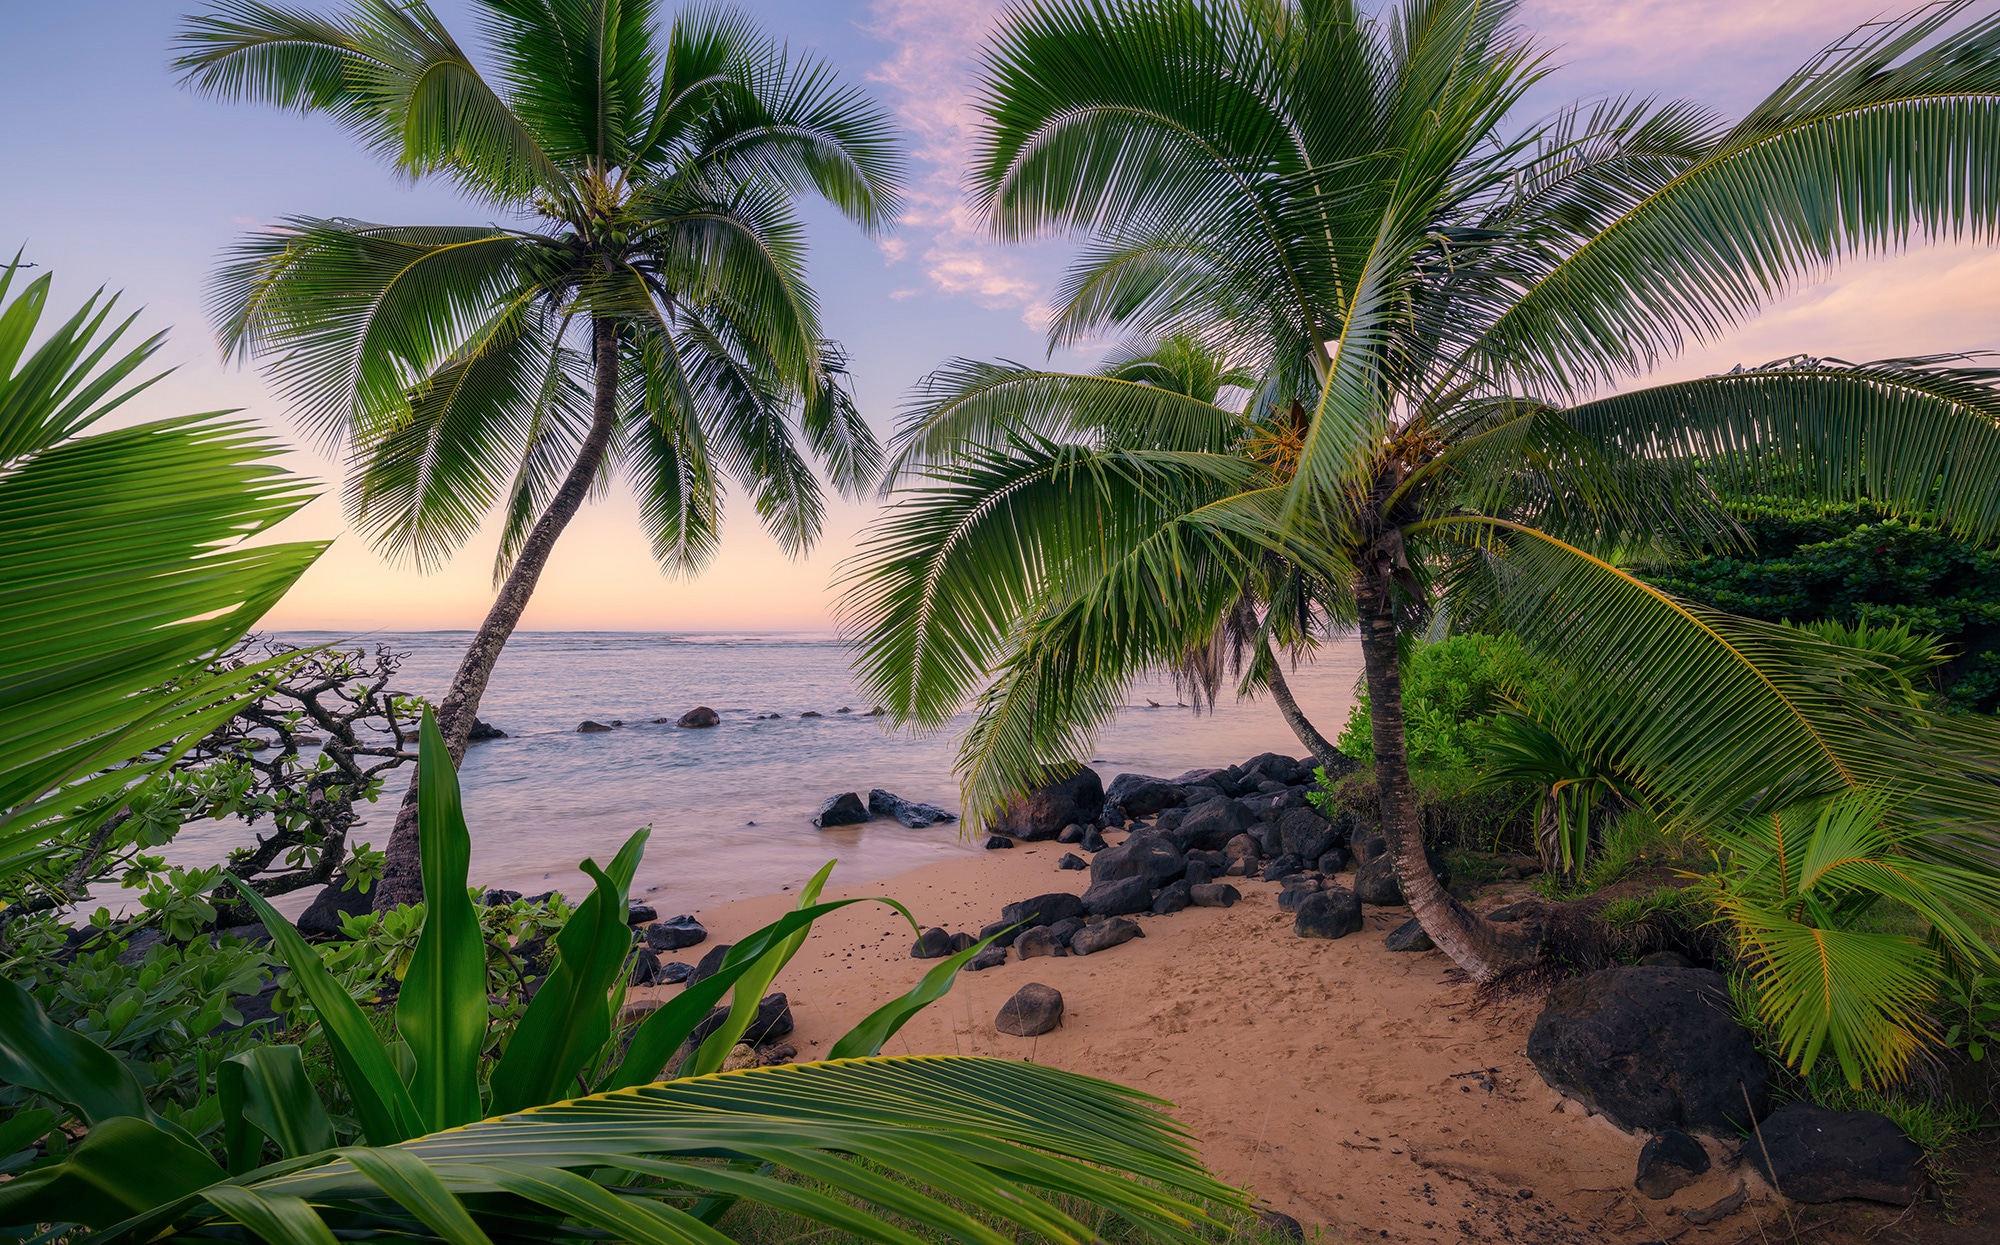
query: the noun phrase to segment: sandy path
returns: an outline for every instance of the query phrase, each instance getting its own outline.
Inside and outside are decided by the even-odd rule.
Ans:
[[[1036,959],[960,976],[951,994],[911,1022],[887,1047],[891,1053],[957,1053],[1025,1059],[1126,1083],[1177,1103],[1176,1114],[1196,1132],[1212,1170],[1336,1240],[1451,1241],[1732,1241],[1749,1228],[1747,1215],[1692,1229],[1673,1211],[1713,1203],[1734,1190],[1743,1171],[1721,1165],[1669,1201],[1646,1201],[1631,1189],[1640,1140],[1548,1089],[1524,1054],[1535,1005],[1509,1002],[1474,1011],[1474,993],[1440,953],[1387,953],[1380,936],[1408,917],[1403,909],[1367,909],[1368,928],[1337,942],[1296,938],[1272,884],[1234,880],[1245,895],[1236,908],[1142,917],[1146,937],[1089,957]],[[801,1058],[813,1058],[870,1010],[914,985],[931,963],[909,957],[913,935],[893,911],[857,904],[823,920],[775,986],[789,995]],[[1089,874],[1054,869],[1064,847],[1044,844],[922,867],[874,885],[829,889],[827,898],[891,894],[926,924],[970,931],[997,918],[1002,903],[1056,890],[1083,891]],[[1029,980],[1056,987],[1066,999],[1063,1027],[1034,1040],[999,1034],[992,1022],[1003,1001]],[[712,938],[683,958],[747,934],[794,904],[792,894],[727,903],[699,914]]]

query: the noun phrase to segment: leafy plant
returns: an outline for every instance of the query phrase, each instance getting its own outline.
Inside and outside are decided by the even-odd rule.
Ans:
[[[174,760],[258,693],[270,675],[262,665],[212,671],[209,664],[246,633],[325,548],[321,542],[247,544],[299,509],[313,494],[298,479],[264,462],[280,449],[246,422],[203,416],[155,420],[106,432],[92,427],[158,378],[133,379],[162,343],[157,335],[119,356],[111,354],[133,320],[111,321],[117,299],[95,295],[31,349],[53,282],[47,273],[13,293],[19,258],[0,269],[0,533],[0,765],[0,881],[17,874],[69,844],[119,832],[107,824]]]
[[[1947,974],[1942,984],[1943,1002],[1941,1019],[1949,1025],[1940,1041],[1947,1049],[1962,1050],[1973,1063],[1983,1061],[1989,1049],[2000,1042],[2000,975],[1974,972],[1965,975]]]
[[[1413,643],[1402,667],[1404,714],[1409,763],[1418,769],[1469,770],[1483,759],[1484,725],[1510,705],[1532,695],[1546,670],[1513,634],[1470,634],[1452,635],[1437,641]],[[1372,765],[1374,758],[1369,699],[1365,690],[1359,692],[1337,743],[1343,753]]]
[[[1893,1082],[1920,1046],[1941,1036],[1932,1017],[1944,972],[1939,945],[1964,962],[1985,966],[2000,964],[1979,931],[2000,907],[2000,895],[1988,874],[1927,858],[1921,851],[1922,832],[1901,819],[1892,797],[1876,792],[1857,792],[1795,805],[1710,832],[1718,867],[1696,885],[1728,924],[1747,970],[1739,983],[1782,1057],[1809,1075],[1823,1054],[1830,1053],[1850,1086]],[[1928,922],[1934,942],[1908,934],[1857,930],[1859,917],[1881,899],[1904,904]]]
[[[1482,755],[1478,770],[1483,783],[1526,783],[1535,790],[1536,843],[1544,871],[1572,877],[1585,866],[1595,827],[1624,799],[1619,782],[1610,770],[1568,747],[1547,724],[1519,709],[1504,709],[1483,722],[1478,736]]]
[[[935,966],[909,995],[874,1011],[830,1049],[831,1062],[717,1073],[770,983],[820,915],[862,900],[817,901],[831,864],[803,889],[799,909],[734,944],[715,974],[679,993],[626,1034],[615,1027],[631,945],[624,897],[646,833],[635,834],[608,867],[584,863],[596,886],[555,936],[556,962],[481,1085],[489,1016],[479,924],[464,884],[470,844],[444,739],[427,710],[419,731],[426,912],[394,1009],[398,1041],[387,1044],[312,948],[247,887],[302,995],[311,999],[366,1143],[341,1148],[296,1046],[265,1046],[222,1061],[214,1092],[224,1140],[221,1164],[173,1122],[149,1113],[131,1072],[84,1036],[54,1027],[25,990],[0,982],[0,1075],[64,1103],[90,1126],[81,1143],[0,1185],[0,1225],[83,1224],[113,1238],[239,1227],[285,1245],[326,1245],[333,1224],[479,1243],[504,1235],[578,1230],[659,1245],[721,1241],[712,1226],[738,1200],[761,1202],[885,1245],[913,1245],[909,1227],[973,1241],[1000,1241],[961,1207],[1065,1245],[1090,1245],[1098,1234],[1049,1203],[1048,1195],[1076,1197],[1159,1239],[1186,1240],[1189,1227],[1216,1222],[1188,1197],[1242,1209],[1242,1196],[1211,1178],[1155,1101],[1119,1087],[1022,1062],[964,1058],[879,1058],[878,1049],[921,1007],[941,995],[982,943]],[[727,992],[727,1017],[690,1052],[672,1081],[655,1079]],[[817,1193],[794,1178],[823,1181],[845,1197]],[[903,1173],[916,1187],[876,1175],[876,1165]]]

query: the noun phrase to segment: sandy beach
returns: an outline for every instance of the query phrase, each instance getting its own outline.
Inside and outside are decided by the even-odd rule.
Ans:
[[[1234,879],[1245,896],[1235,907],[1139,918],[1146,936],[1089,957],[1038,958],[960,975],[952,992],[893,1038],[887,1051],[1026,1059],[1127,1084],[1172,1101],[1215,1173],[1334,1241],[1733,1241],[1754,1228],[1743,1212],[1697,1228],[1677,1212],[1716,1203],[1747,1183],[1751,1211],[1766,1193],[1759,1178],[1710,1141],[1713,1169],[1667,1201],[1648,1201],[1631,1188],[1642,1142],[1549,1088],[1525,1057],[1526,1038],[1540,1005],[1532,1000],[1481,1001],[1441,952],[1389,953],[1381,936],[1409,917],[1403,908],[1366,908],[1367,928],[1335,942],[1297,938],[1272,883]],[[814,1058],[870,1010],[911,987],[933,963],[912,958],[908,925],[882,905],[856,905],[824,919],[774,986],[788,995],[800,1058]],[[977,932],[1007,902],[1057,890],[1082,893],[1089,874],[1055,869],[1064,847],[1045,843],[923,866],[875,884],[829,888],[826,896],[893,895],[925,925]],[[1009,1037],[993,1027],[1001,1003],[1029,981],[1056,987],[1066,1000],[1062,1027],[1037,1039]],[[796,903],[795,894],[783,892],[698,912],[711,938],[682,959],[750,933]],[[1496,891],[1481,907],[1510,898]]]

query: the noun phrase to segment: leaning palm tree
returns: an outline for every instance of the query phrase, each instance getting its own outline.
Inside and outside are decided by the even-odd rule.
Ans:
[[[1199,441],[1226,413],[1179,395],[1092,378],[996,368],[980,392],[919,406],[899,466],[921,476],[865,542],[844,603],[868,683],[898,720],[933,727],[976,705],[961,762],[972,816],[1076,756],[1137,673],[1170,665],[1235,610],[1264,555],[1275,553],[1329,584],[1328,622],[1359,629],[1383,822],[1411,905],[1436,944],[1481,980],[1531,958],[1533,938],[1473,916],[1426,869],[1405,750],[1398,645],[1419,626],[1476,624],[1512,628],[1581,685],[1614,689],[1575,746],[1609,757],[1659,806],[1687,824],[1721,824],[1804,797],[1885,784],[1927,833],[1908,842],[1992,879],[1994,741],[1869,691],[1879,666],[1864,650],[1681,603],[1619,568],[1628,557],[1740,540],[1716,487],[1748,484],[1924,511],[1973,540],[2000,536],[2000,397],[1978,373],[1939,359],[1769,367],[1603,396],[1692,341],[1712,337],[1842,256],[1925,238],[1992,237],[2000,210],[2000,21],[1951,2],[1863,29],[1825,50],[1736,123],[1691,105],[1620,101],[1572,107],[1515,135],[1507,120],[1543,65],[1497,0],[1407,0],[1379,21],[1352,2],[1049,1],[1014,11],[989,50],[973,186],[999,238],[1081,230],[1087,239],[1051,322],[1052,347],[1115,330],[1149,338],[1184,332],[1255,364],[1264,378],[1246,416],[1265,453]],[[1175,448],[1133,448],[1088,430],[1140,424],[1189,430]]]
[[[491,672],[562,532],[594,488],[616,469],[629,476],[657,559],[668,572],[693,572],[715,552],[721,519],[720,475],[734,475],[781,546],[795,555],[815,543],[824,517],[813,457],[845,493],[871,487],[880,451],[846,388],[842,353],[823,337],[793,200],[813,191],[871,231],[896,215],[899,161],[887,116],[818,61],[795,58],[729,11],[687,11],[662,29],[648,0],[567,5],[475,0],[493,72],[485,75],[422,1],[351,0],[328,17],[252,0],[222,0],[183,26],[176,65],[197,91],[331,116],[412,180],[439,175],[513,225],[392,226],[303,216],[245,237],[219,275],[214,298],[225,355],[260,357],[306,428],[352,456],[348,517],[383,550],[434,566],[470,538],[496,504],[505,516],[494,573],[499,592],[438,709],[441,730],[457,763]],[[418,890],[414,796],[400,810],[378,903],[409,902]]]

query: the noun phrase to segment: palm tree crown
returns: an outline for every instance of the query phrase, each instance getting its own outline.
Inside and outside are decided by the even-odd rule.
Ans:
[[[1616,565],[1630,554],[1740,540],[1715,485],[1750,483],[1924,511],[1976,540],[2000,535],[2000,393],[1949,358],[1773,367],[1605,396],[1603,389],[1732,324],[1838,257],[1927,237],[1993,237],[2000,200],[2000,19],[1967,20],[1958,2],[1864,29],[1822,53],[1738,123],[1690,105],[1619,101],[1573,107],[1515,134],[1508,119],[1544,63],[1495,0],[1407,0],[1379,21],[1348,0],[1049,0],[1010,15],[989,50],[974,190],[997,235],[1083,234],[1050,331],[1054,346],[1118,330],[1145,339],[1186,334],[1259,369],[1244,428],[1212,403],[1095,376],[957,363],[932,378],[897,441],[895,471],[921,480],[880,523],[855,566],[845,605],[869,685],[900,720],[936,726],[971,701],[978,711],[962,755],[968,812],[978,815],[1078,754],[1131,678],[1213,642],[1274,556],[1309,573],[1320,633],[1360,630],[1384,820],[1411,903],[1438,945],[1480,978],[1508,968],[1531,949],[1458,905],[1425,868],[1403,742],[1397,643],[1419,623],[1513,628],[1582,686],[1610,689],[1578,750],[1619,756],[1626,775],[1671,815],[1700,825],[1807,795],[1893,783],[1917,789],[1905,812],[1932,830],[1920,848],[1974,867],[1999,825],[1982,793],[2000,755],[1990,732],[1866,697],[1873,658],[1839,643],[1704,611],[1657,592]],[[1151,443],[1100,434],[1107,427],[1155,429]]]
[[[306,427],[352,455],[348,514],[383,549],[432,566],[467,541],[497,503],[505,514],[495,573],[501,592],[440,709],[440,729],[458,758],[489,673],[561,531],[593,488],[621,469],[638,495],[642,521],[664,569],[691,572],[715,552],[721,516],[720,477],[734,476],[782,547],[796,554],[818,538],[824,510],[814,459],[838,488],[857,495],[872,485],[880,450],[846,389],[843,356],[823,335],[793,199],[815,192],[867,230],[883,227],[898,211],[899,158],[887,116],[818,61],[792,56],[731,11],[691,10],[662,26],[650,0],[551,5],[523,0],[475,0],[491,72],[483,72],[423,3],[353,0],[328,17],[252,0],[223,0],[184,25],[177,64],[198,91],[330,116],[410,179],[441,176],[510,224],[401,226],[302,216],[244,238],[220,273],[214,298],[226,353],[260,356]],[[414,806],[405,801],[381,902],[413,898]]]

